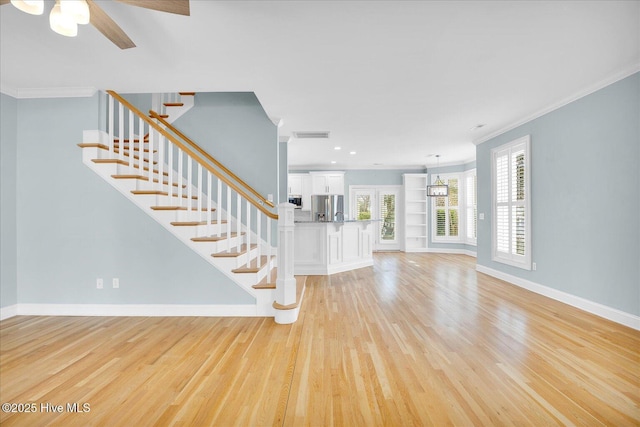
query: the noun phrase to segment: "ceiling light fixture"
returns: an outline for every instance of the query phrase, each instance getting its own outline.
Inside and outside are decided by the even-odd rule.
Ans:
[[[356,153],[356,151],[352,151],[351,150],[350,155],[355,155]]]
[[[440,178],[438,173],[435,183],[431,185],[427,185],[427,196],[432,197],[448,197],[448,186]],[[436,155],[437,161],[437,167],[439,167],[439,159],[440,155]]]
[[[59,1],[57,1],[50,13],[49,17],[49,21],[51,29],[55,32],[61,35],[69,37],[73,37],[77,36],[77,24],[72,15],[62,13],[62,9]]]
[[[88,5],[85,0],[60,0],[60,5],[62,14],[72,16],[76,24],[84,25],[89,24],[90,18],[90,14]]]
[[[50,13],[49,18],[50,28],[55,32],[64,36],[71,37],[75,37],[78,31],[76,26],[79,24],[84,25],[90,23],[90,13],[88,3],[84,0],[57,0]],[[44,0],[11,0],[11,3],[18,9],[26,13],[37,15],[42,15],[44,10]]]
[[[339,151],[337,150],[341,150],[341,147],[340,146],[336,146],[335,145],[334,150]]]
[[[11,4],[20,10],[26,13],[34,15],[42,15],[44,10],[44,0],[11,0]]]

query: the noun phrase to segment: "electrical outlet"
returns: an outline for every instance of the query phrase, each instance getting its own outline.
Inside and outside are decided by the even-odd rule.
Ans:
[[[117,278],[113,278],[112,285],[114,289],[120,288],[119,287],[119,279]]]
[[[532,265],[532,270],[535,271],[536,271],[537,267],[537,266],[536,262],[533,262]]]
[[[97,283],[96,281],[97,289],[103,289],[103,279],[101,278],[97,278]]]
[[[479,213],[479,220],[484,220],[484,213]]]
[[[271,202],[273,202],[273,194],[268,194],[267,200]]]

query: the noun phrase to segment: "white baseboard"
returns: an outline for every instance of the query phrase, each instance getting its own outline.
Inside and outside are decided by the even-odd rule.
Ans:
[[[17,307],[19,307],[15,304],[10,306],[0,308],[0,321],[17,315]]]
[[[467,255],[475,258],[477,257],[477,253],[476,252],[465,249],[443,248],[427,248],[421,252],[432,253],[454,254],[458,254]]]
[[[117,317],[128,316],[137,317],[141,316],[148,317],[167,317],[190,316],[213,317],[258,317],[256,305],[200,305],[178,304],[71,304],[19,304],[0,309],[0,320],[19,315],[48,316],[112,316]]]
[[[612,321],[629,327],[640,331],[640,317],[635,315],[582,298],[571,294],[514,276],[482,265],[476,265],[477,271],[505,281],[536,293],[550,298]]]

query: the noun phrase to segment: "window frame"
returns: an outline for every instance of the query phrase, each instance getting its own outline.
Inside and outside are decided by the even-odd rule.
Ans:
[[[499,146],[491,150],[491,188],[492,222],[491,226],[492,242],[492,261],[498,262],[531,271],[532,259],[531,198],[531,146],[530,136],[527,135]],[[513,200],[512,196],[514,190],[512,157],[515,152],[524,149],[524,200]],[[513,211],[517,207],[524,207],[524,241],[524,255],[516,254],[513,243],[513,232],[514,228]],[[508,251],[498,251],[498,220],[497,216],[499,203],[501,207],[507,206],[508,216]],[[508,155],[507,166],[507,202],[498,202],[497,187],[498,183],[497,170],[497,159]]]
[[[464,213],[465,211],[464,220],[464,241],[466,245],[477,246],[477,170],[474,168],[464,172]],[[468,178],[473,178],[474,186],[473,203],[469,206],[468,199],[469,193],[467,183]],[[469,237],[467,232],[470,221],[475,223],[475,236]],[[471,210],[472,213],[471,219],[469,214]]]
[[[445,197],[446,201],[445,212],[445,229],[447,236],[437,236],[437,211],[436,200],[439,197],[429,197],[430,201],[431,221],[431,241],[434,243],[464,243],[464,236],[462,233],[466,230],[464,222],[464,215],[460,213],[466,212],[464,205],[464,172],[457,172],[455,173],[446,173],[442,174],[434,173],[430,174],[430,181],[433,185],[438,177],[448,185],[450,179],[458,179],[458,206],[451,208],[449,205],[449,197],[452,191],[449,191],[449,196]],[[458,236],[449,236],[449,210],[457,210],[458,216]]]

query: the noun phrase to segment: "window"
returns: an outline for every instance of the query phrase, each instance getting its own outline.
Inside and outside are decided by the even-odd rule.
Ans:
[[[476,245],[477,241],[477,184],[476,169],[465,172],[465,208],[466,212],[465,217],[466,228],[465,241],[467,244]]]
[[[440,177],[449,187],[449,193],[448,197],[435,197],[431,198],[432,208],[432,229],[433,241],[460,241],[461,237],[460,232],[461,228],[459,211],[460,207],[460,191],[461,174],[441,174]],[[436,176],[432,174],[432,182],[435,184]]]
[[[492,260],[526,269],[531,269],[531,230],[530,199],[530,137],[526,136],[492,150]]]

